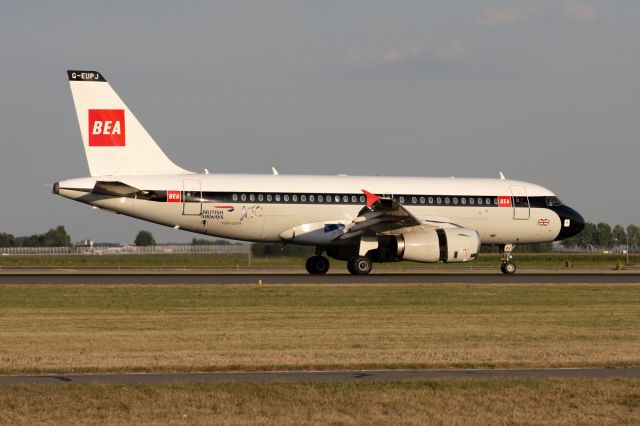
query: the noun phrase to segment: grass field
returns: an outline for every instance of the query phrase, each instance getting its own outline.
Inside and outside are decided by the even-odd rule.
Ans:
[[[492,379],[451,379],[444,380],[404,383],[302,383],[167,385],[126,386],[104,385],[41,385],[0,387],[0,424],[285,424],[430,424],[463,425],[471,424],[624,425],[637,424],[640,417],[640,381],[628,379],[591,380],[587,379],[560,380]]]
[[[18,255],[0,256],[0,268],[17,267],[110,267],[230,267],[239,266],[243,267],[249,265],[249,259],[247,255],[232,254],[204,254],[200,253],[188,254],[180,254],[122,255]],[[516,250],[514,254],[518,266],[540,266],[565,267],[568,261],[570,266],[596,266],[608,268],[614,268],[618,263],[626,265],[626,254],[555,253],[521,253]],[[274,257],[253,257],[251,259],[251,266],[303,266],[306,259],[301,258],[280,256]],[[495,253],[482,253],[476,261],[470,263],[454,264],[448,264],[447,266],[467,267],[472,266],[493,266],[497,269],[500,263],[499,254]],[[384,263],[376,266],[409,267],[438,267],[443,264],[427,264],[411,262]],[[640,254],[635,253],[630,255],[630,265],[640,264]],[[331,260],[333,268],[345,268],[345,262]]]
[[[371,368],[640,366],[640,285],[458,285],[324,285],[248,286],[0,286],[0,373],[35,373],[113,371],[159,371]]]

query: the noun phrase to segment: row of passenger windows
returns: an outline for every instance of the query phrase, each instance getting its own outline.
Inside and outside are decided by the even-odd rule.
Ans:
[[[363,195],[314,194],[273,194],[269,193],[265,194],[261,193],[257,194],[247,193],[235,193],[231,195],[231,201],[250,202],[258,202],[311,203],[320,204],[324,203],[331,204],[365,204],[367,198]],[[400,204],[411,205],[443,205],[498,206],[498,197],[472,196],[423,196],[401,195],[394,197]],[[219,199],[227,197],[215,197]]]
[[[358,196],[338,195],[308,194],[246,194],[232,194],[232,200],[235,201],[282,202],[295,202],[324,203],[364,203],[367,199],[362,195]]]
[[[489,206],[498,204],[498,199],[494,197],[493,199],[489,197],[459,197],[455,196],[451,197],[445,196],[446,197],[439,196],[435,197],[431,196],[427,197],[421,196],[422,197],[410,196],[412,198],[406,197],[406,204],[418,204],[422,205],[426,204],[431,205],[451,205],[449,204],[458,205],[485,205]],[[401,196],[398,199],[401,204],[405,204],[405,197]]]

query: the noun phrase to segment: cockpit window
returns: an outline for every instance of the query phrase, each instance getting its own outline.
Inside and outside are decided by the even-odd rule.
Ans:
[[[545,197],[545,201],[547,206],[549,207],[560,206],[564,204],[559,200],[559,198],[554,196],[552,197]]]

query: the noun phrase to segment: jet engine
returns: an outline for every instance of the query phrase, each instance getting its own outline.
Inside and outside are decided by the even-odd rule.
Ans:
[[[439,228],[435,229],[427,229],[401,234],[396,237],[397,249],[396,255],[399,259],[427,263],[443,262],[450,263],[465,262],[475,260],[480,250],[480,240],[478,232],[476,230],[464,228],[448,228],[444,229]]]

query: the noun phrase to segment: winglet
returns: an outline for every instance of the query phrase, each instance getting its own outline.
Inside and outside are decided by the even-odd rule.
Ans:
[[[366,207],[370,207],[381,199],[380,197],[367,191],[363,189],[360,190],[363,192],[366,197]]]

